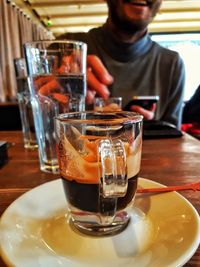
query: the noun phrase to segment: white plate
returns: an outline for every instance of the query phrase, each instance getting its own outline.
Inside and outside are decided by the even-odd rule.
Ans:
[[[135,203],[135,207],[130,207],[129,211],[132,217],[131,222],[124,232],[112,237],[97,238],[82,236],[72,231],[67,221],[66,208],[66,203],[62,187],[61,180],[56,180],[37,187],[23,195],[11,204],[3,215],[0,224],[0,241],[2,256],[5,261],[9,266],[24,267],[90,267],[134,267],[176,267],[181,266],[187,262],[195,252],[198,247],[200,240],[200,224],[199,215],[191,204],[179,194],[175,192],[151,195],[143,194],[138,194]],[[143,187],[154,187],[160,185],[152,181],[140,178],[139,185]]]

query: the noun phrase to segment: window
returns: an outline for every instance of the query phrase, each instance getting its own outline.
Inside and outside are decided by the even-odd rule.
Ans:
[[[190,99],[190,98],[194,93],[197,88],[200,84],[200,33],[177,33],[175,34],[152,34],[152,39],[161,45],[167,48],[178,52],[182,58],[184,62],[185,66],[186,74],[185,95],[184,100],[186,101]]]

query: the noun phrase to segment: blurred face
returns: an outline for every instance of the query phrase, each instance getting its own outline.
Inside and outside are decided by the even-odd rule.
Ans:
[[[138,31],[140,31],[146,29],[149,23],[150,23],[157,13],[159,9],[162,2],[162,0],[107,0],[107,2],[109,9],[109,17],[116,28],[121,31],[128,34],[133,34]]]

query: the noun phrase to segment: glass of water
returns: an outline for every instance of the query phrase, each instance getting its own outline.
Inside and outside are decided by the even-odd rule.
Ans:
[[[107,99],[101,98],[103,97],[96,97],[94,100],[94,111],[121,111],[122,109],[122,97],[111,97]]]
[[[37,149],[38,145],[36,139],[34,123],[33,118],[33,114],[31,104],[31,100],[30,93],[28,87],[27,72],[25,59],[23,58],[15,58],[14,61],[17,83],[17,96],[19,107],[22,126],[23,137],[24,143],[24,147],[28,149]]]
[[[67,40],[69,41],[45,41],[26,43],[24,47],[29,79],[29,87],[31,95],[33,112],[37,138],[39,149],[40,167],[42,171],[58,173],[58,161],[56,151],[56,146],[54,126],[54,116],[71,111],[83,111],[85,108],[86,84],[86,55],[87,47],[85,43],[81,42]]]

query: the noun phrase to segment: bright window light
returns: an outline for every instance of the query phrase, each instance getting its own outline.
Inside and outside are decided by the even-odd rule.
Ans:
[[[154,34],[152,35],[152,39],[157,42],[161,45],[165,47],[178,52],[182,58],[184,62],[185,66],[186,74],[185,95],[184,99],[185,101],[189,100],[194,93],[197,88],[200,84],[200,33],[178,33],[174,34]]]

